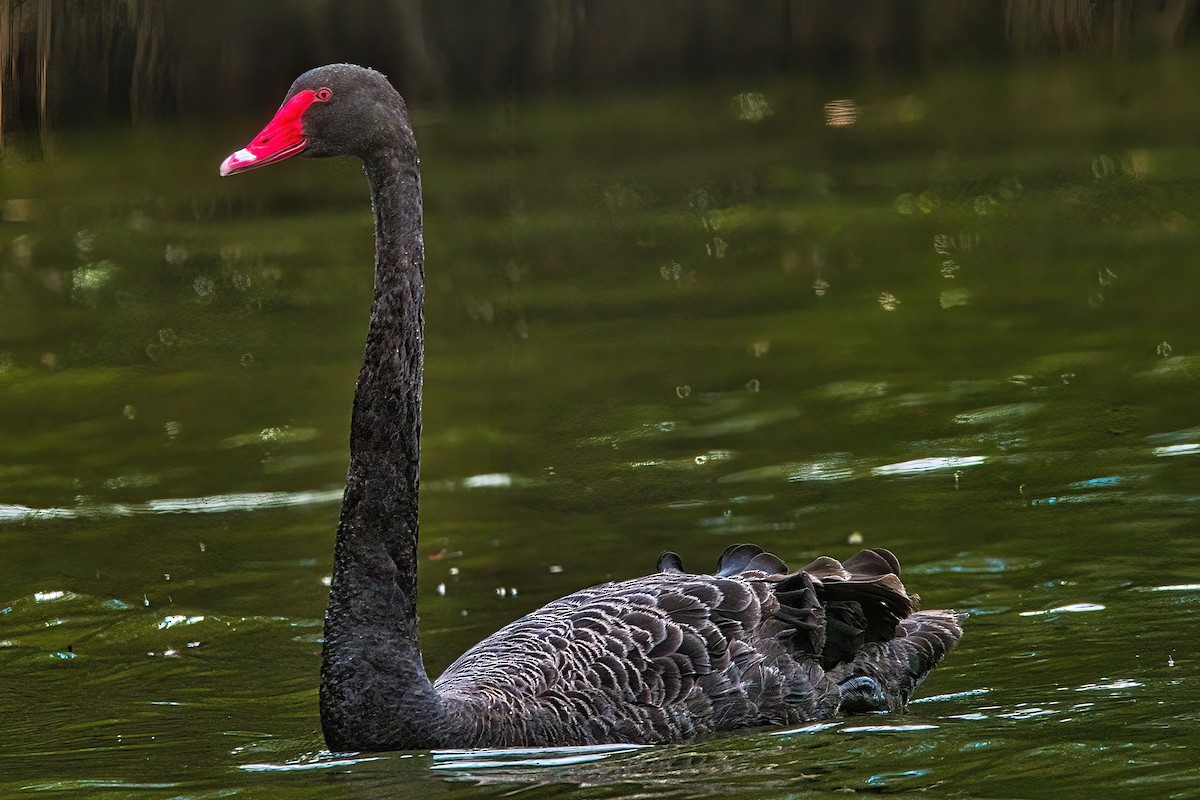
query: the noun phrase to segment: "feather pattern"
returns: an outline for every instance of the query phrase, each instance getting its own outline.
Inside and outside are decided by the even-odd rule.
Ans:
[[[917,611],[918,599],[904,590],[897,558],[885,549],[864,550],[842,563],[824,555],[796,572],[757,546],[742,543],[725,549],[713,574],[689,574],[677,554],[663,553],[655,574],[578,591],[512,623],[465,653],[435,681],[429,681],[421,656],[416,608],[424,314],[424,257],[419,157],[404,101],[383,75],[356,65],[334,64],[308,71],[295,80],[279,111],[259,136],[220,165],[224,176],[296,156],[354,155],[363,161],[375,215],[375,293],[351,419],[350,462],[335,546],[322,656],[320,706],[324,739],[332,750],[385,750],[448,747],[678,741],[705,732],[827,718],[839,713],[901,709],[930,670],[959,642],[963,616],[949,611]]]
[[[864,550],[843,563],[825,556],[792,573],[781,560],[753,545],[734,545],[723,553],[713,574],[687,574],[677,554],[663,553],[657,573],[636,579],[604,584],[567,595],[506,626],[462,655],[433,684],[448,703],[448,723],[458,745],[532,745],[568,742],[674,742],[707,732],[762,725],[794,724],[847,713],[901,709],[925,676],[959,642],[963,615],[942,611],[916,612],[917,598],[904,592],[896,557],[886,550]]]

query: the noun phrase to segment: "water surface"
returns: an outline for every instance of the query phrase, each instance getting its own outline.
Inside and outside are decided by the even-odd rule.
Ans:
[[[907,713],[726,737],[674,747],[345,756],[324,753],[315,709],[320,630],[342,479],[349,408],[370,298],[371,221],[362,173],[351,161],[293,163],[222,181],[215,168],[262,120],[58,135],[50,163],[7,150],[0,165],[0,671],[0,792],[143,797],[289,796],[774,797],[932,789],[952,797],[1196,796],[1197,662],[1200,354],[1196,323],[1200,116],[1188,61],[1087,68],[1039,67],[834,85],[803,78],[575,100],[416,109],[427,201],[428,332],[421,555],[423,645],[432,674],[500,625],[580,586],[649,572],[665,547],[699,570],[731,542],[755,541],[794,564],[871,545],[893,548],[924,605],[971,611],[964,643],[931,677]]]

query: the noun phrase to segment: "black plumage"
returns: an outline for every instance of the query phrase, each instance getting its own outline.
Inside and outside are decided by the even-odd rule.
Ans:
[[[954,647],[961,635],[961,615],[945,611],[918,611],[893,570],[900,566],[888,551],[865,551],[843,563],[824,556],[792,574],[780,560],[752,545],[729,547],[712,575],[686,574],[678,557],[660,560],[661,572],[632,580],[604,584],[566,596],[509,625],[466,652],[433,683],[450,704],[449,722],[461,719],[473,737],[458,744],[507,745],[572,742],[671,742],[708,731],[825,719],[841,713],[900,709],[928,672]],[[489,699],[503,697],[504,714],[492,714]],[[830,605],[843,622],[829,625]]]
[[[250,145],[225,159],[223,175],[300,155],[360,157],[370,185],[376,225],[375,294],[351,420],[350,461],[336,544],[322,659],[320,705],[323,732],[330,749],[342,750],[677,741],[708,732],[825,719],[841,713],[900,709],[932,668],[959,642],[963,616],[950,611],[920,611],[900,581],[898,560],[887,549],[865,550],[842,562],[825,556],[792,573],[780,559],[751,544],[734,545],[723,553],[713,574],[688,574],[676,553],[663,553],[653,575],[583,589],[507,625],[465,653],[433,682],[422,663],[416,615],[416,582],[423,343],[424,260],[419,158],[404,102],[382,74],[350,65],[330,65],[298,77],[274,119]]]

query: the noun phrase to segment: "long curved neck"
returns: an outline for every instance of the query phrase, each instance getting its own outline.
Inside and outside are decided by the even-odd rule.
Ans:
[[[374,750],[432,746],[429,738],[444,715],[443,705],[425,673],[421,657],[416,616],[416,582],[423,348],[423,310],[424,288],[421,195],[416,146],[409,140],[364,159],[375,215],[376,260],[374,296],[363,362],[356,388],[351,425],[349,469],[337,534],[329,606],[326,614],[321,686],[321,720],[327,743],[334,750]]]

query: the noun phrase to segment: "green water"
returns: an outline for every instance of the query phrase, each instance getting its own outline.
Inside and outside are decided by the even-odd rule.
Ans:
[[[1200,325],[1200,179],[1198,61],[942,74],[926,80],[726,85],[585,99],[415,109],[425,177],[428,301],[421,560],[423,642],[431,674],[500,625],[582,585],[649,572],[665,547],[699,570],[731,542],[756,541],[797,566],[822,552],[845,557],[862,544],[893,548],[925,606],[970,610],[966,636],[904,715],[857,718],[782,735],[760,732],[643,751],[333,756],[323,753],[315,705],[319,642],[353,387],[370,298],[371,224],[363,175],[351,161],[298,162],[219,180],[217,164],[258,130],[262,119],[59,135],[49,164],[10,146],[0,162],[0,610],[0,793],[124,797],[810,797],[843,790],[957,797],[1200,797],[1197,633],[1200,628]]]

